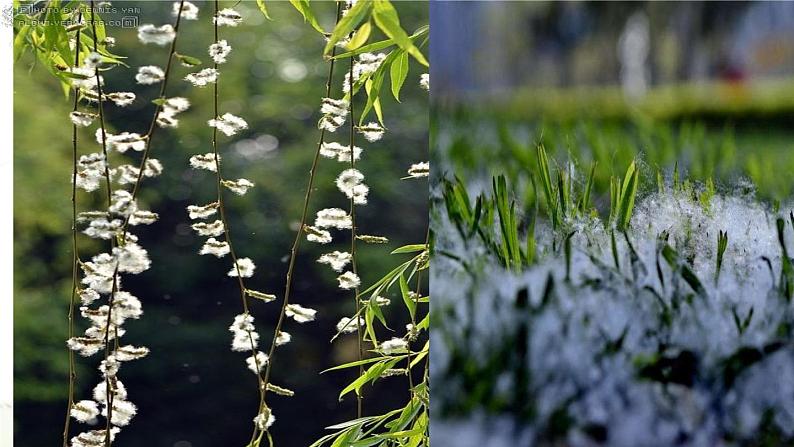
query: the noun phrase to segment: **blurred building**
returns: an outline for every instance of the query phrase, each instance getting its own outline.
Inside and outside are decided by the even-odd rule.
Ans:
[[[480,2],[431,2],[434,94],[455,96],[465,92],[492,92],[520,86],[541,87],[548,86],[563,87],[575,85],[599,86],[624,84],[631,91],[641,93],[643,88],[679,82],[718,79],[739,82],[754,78],[786,77],[794,75],[794,2]]]

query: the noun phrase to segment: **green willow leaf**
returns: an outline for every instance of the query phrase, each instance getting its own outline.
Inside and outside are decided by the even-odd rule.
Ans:
[[[393,5],[387,0],[375,0],[373,11],[373,17],[377,26],[401,48],[407,53],[414,57],[418,62],[425,66],[429,66],[429,64],[424,56],[414,44],[412,40],[401,26],[397,12]]]
[[[366,22],[356,31],[350,41],[347,45],[347,50],[355,50],[359,48],[366,43],[370,36],[371,35],[372,27],[370,22]]]
[[[175,57],[183,64],[189,66],[194,66],[201,65],[202,61],[194,57],[189,56],[177,53],[174,53]]]
[[[413,301],[407,281],[405,279],[404,275],[400,275],[399,281],[401,293],[402,298],[408,310],[412,320],[412,322],[415,317],[416,309],[416,303]]]
[[[325,35],[326,33],[317,20],[312,10],[308,0],[290,0],[290,2],[295,9],[303,16],[305,22],[307,22],[317,31],[321,34]]]
[[[399,95],[409,72],[409,67],[408,54],[402,51],[391,64],[390,68],[391,90],[394,97],[400,103]]]
[[[354,4],[354,6],[348,10],[347,14],[338,22],[330,36],[328,41],[324,49],[324,54],[329,54],[336,43],[345,38],[354,31],[356,27],[360,24],[369,13],[372,8],[372,0],[360,0]]]
[[[419,252],[423,251],[427,249],[427,244],[411,244],[399,247],[391,252],[391,254],[399,254],[408,253]]]
[[[272,20],[272,19],[269,14],[264,0],[256,0],[257,7],[267,20]]]
[[[395,44],[394,40],[389,38],[384,40],[372,43],[361,47],[353,51],[350,51],[336,55],[333,59],[342,59],[347,58],[361,54],[361,53],[378,51],[389,47]],[[429,26],[421,26],[415,33],[410,36],[413,41],[421,37],[426,36],[429,32]]]

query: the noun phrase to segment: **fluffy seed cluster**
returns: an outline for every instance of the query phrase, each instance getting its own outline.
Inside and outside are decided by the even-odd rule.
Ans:
[[[352,226],[352,218],[345,210],[338,208],[326,208],[317,212],[314,226],[318,228],[350,229]]]
[[[248,128],[247,122],[243,119],[230,113],[225,113],[223,116],[209,120],[208,125],[216,128],[227,136],[232,136],[236,134],[240,131]]]
[[[362,330],[365,325],[365,319],[362,317],[358,317],[358,325],[356,324],[356,320],[348,317],[344,317],[337,323],[336,328],[337,332],[345,334],[355,333],[360,327]]]
[[[162,68],[152,65],[139,67],[138,72],[135,78],[138,84],[149,85],[158,83],[163,81],[165,74]]]
[[[222,185],[224,186],[234,193],[238,195],[245,195],[249,189],[253,187],[255,183],[243,178],[235,180],[226,180],[222,181]]]
[[[236,11],[230,8],[226,8],[218,11],[217,16],[213,18],[214,23],[220,26],[224,26],[235,27],[241,23],[242,23],[242,16]]]
[[[337,277],[340,288],[346,290],[354,289],[358,287],[361,283],[360,279],[357,274],[351,271],[348,271]]]
[[[430,78],[428,73],[425,73],[420,76],[420,87],[427,91],[431,90],[430,89]]]
[[[365,125],[357,127],[357,131],[364,136],[367,141],[372,142],[376,142],[380,140],[383,136],[385,132],[385,128],[379,124],[375,122],[370,122]]]
[[[209,46],[208,52],[213,61],[217,64],[222,64],[227,62],[226,57],[228,56],[232,49],[226,40],[221,40]]]
[[[349,102],[343,99],[337,100],[330,98],[325,98],[322,100],[321,111],[322,116],[318,124],[318,127],[323,130],[329,132],[334,132],[345,123],[347,115],[349,111]]]
[[[96,131],[95,138],[100,145],[105,144],[107,149],[111,149],[123,154],[129,150],[140,152],[144,150],[146,146],[146,138],[136,133],[124,132],[115,135],[108,132],[103,133],[101,128]]]
[[[228,276],[233,277],[238,277],[248,278],[253,276],[256,266],[250,258],[240,258],[228,273]]]
[[[314,321],[317,311],[313,309],[307,308],[297,304],[287,304],[285,312],[286,316],[294,319],[298,323],[303,323],[307,322]]]
[[[347,264],[351,262],[352,258],[351,253],[347,252],[335,251],[321,255],[317,262],[324,264],[328,264],[333,270],[337,272],[341,272]]]
[[[352,76],[352,85],[355,85],[361,81],[370,77],[380,66],[386,58],[386,54],[382,53],[372,54],[374,53],[362,53],[354,63],[352,73],[348,73],[345,77],[343,85],[343,92],[349,93],[351,89],[351,74]]]
[[[161,106],[161,108],[156,121],[160,127],[178,127],[178,122],[177,115],[182,112],[186,111],[190,107],[190,103],[188,99],[183,97],[172,97],[164,100]]]
[[[212,216],[216,214],[219,206],[218,202],[214,202],[207,205],[200,206],[196,205],[189,205],[187,209],[190,219],[204,219]]]
[[[218,163],[216,162],[216,155],[212,152],[208,153],[194,155],[190,157],[189,162],[190,166],[195,169],[200,169],[207,170],[213,172],[217,172],[218,168]],[[217,156],[218,160],[217,161],[220,162],[220,155]]]
[[[181,11],[181,18],[187,20],[197,20],[198,18],[199,8],[194,4],[190,2],[186,1],[182,4]],[[175,17],[180,14],[180,2],[175,2],[172,6],[172,15]]]
[[[200,87],[204,87],[217,81],[219,74],[218,70],[211,68],[206,68],[195,73],[191,73],[187,75],[184,79],[189,82],[195,86]]]
[[[258,345],[259,335],[254,328],[254,317],[247,313],[236,315],[229,331],[233,333],[232,348],[233,351],[240,352],[255,351]],[[257,357],[253,359],[258,362]]]
[[[70,113],[70,119],[74,125],[81,127],[89,127],[94,121],[98,116],[98,114],[84,112],[74,111]]]
[[[345,146],[335,142],[323,142],[320,149],[320,155],[330,159],[335,159],[340,162],[349,163],[351,162],[351,153],[353,157],[353,161],[358,161],[361,156],[362,150],[360,147],[354,146],[351,152],[350,146]]]
[[[169,23],[158,27],[152,24],[145,24],[138,27],[138,39],[145,44],[153,44],[161,46],[167,45],[173,41],[176,35],[174,28]]]
[[[408,342],[402,338],[398,338],[394,337],[381,343],[379,347],[380,352],[386,355],[389,355],[407,352],[408,348]]]
[[[408,176],[412,178],[417,178],[428,177],[430,171],[429,162],[421,162],[412,165],[408,170]]]
[[[345,194],[348,198],[352,198],[356,205],[366,205],[369,191],[369,187],[363,183],[364,176],[361,172],[354,168],[349,168],[340,173],[336,180],[336,184],[339,190]]]

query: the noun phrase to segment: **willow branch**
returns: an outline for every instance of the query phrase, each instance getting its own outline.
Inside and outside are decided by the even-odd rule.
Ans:
[[[350,87],[350,114],[349,137],[350,161],[350,168],[355,170],[355,154],[354,150],[355,136],[355,125],[353,80],[354,58],[350,57],[350,65],[348,83]],[[351,265],[353,273],[358,276],[357,266],[356,245],[356,227],[355,194],[351,194],[350,201],[351,231]],[[362,361],[364,356],[363,345],[363,333],[361,329],[360,317],[356,317],[355,322],[358,353],[358,360]],[[361,418],[363,414],[363,399],[360,390],[356,392],[357,406],[357,418]],[[357,315],[361,311],[361,306],[359,292],[359,286],[354,287],[354,298],[356,311]],[[364,375],[364,364],[359,364],[359,377]]]
[[[72,214],[72,223],[71,227],[73,256],[72,263],[72,274],[71,295],[68,314],[68,339],[72,338],[74,334],[74,313],[76,293],[78,285],[78,275],[79,257],[77,241],[77,214],[76,191],[78,152],[78,125],[73,123],[72,130],[72,149],[73,161],[71,194]],[[68,398],[63,434],[63,447],[68,447],[68,439],[70,430],[71,412],[74,401],[74,392],[76,377],[74,350],[67,347],[69,363]],[[74,68],[78,68],[80,61],[81,27],[76,30],[76,38]],[[79,100],[79,88],[75,86],[74,93],[73,113],[78,110]],[[78,23],[82,22],[82,10],[78,10]]]
[[[246,288],[241,270],[238,263],[238,258],[233,245],[226,211],[222,185],[223,179],[217,141],[218,128],[215,125],[212,129],[212,146],[216,170],[217,203],[224,230],[224,237],[229,249],[233,264],[237,272],[237,277],[242,305],[244,313],[248,314],[249,310],[248,299],[246,293]],[[258,385],[260,396],[260,408],[263,401],[264,390],[262,378],[259,372],[261,370],[257,356],[256,344],[250,331],[248,333],[255,369],[256,367]],[[219,78],[213,83],[213,119],[217,119],[219,116],[218,100],[219,96]],[[213,29],[214,31],[214,43],[219,42],[218,21],[214,21]],[[214,14],[216,18],[219,10],[218,0],[214,0]],[[252,438],[255,437],[258,430],[255,423]],[[216,61],[213,65],[215,70],[219,69]]]
[[[162,108],[161,103],[157,105],[146,136],[145,148],[132,194],[133,202],[137,196],[142,180],[146,162],[148,160],[151,146],[152,136],[156,127],[156,120]],[[105,158],[105,172],[108,188],[108,206],[111,205],[110,177],[108,164],[106,133],[103,113],[102,100],[103,94],[98,69],[97,72],[98,101],[103,151]],[[117,281],[119,265],[117,262],[113,273],[111,293],[108,302],[108,315],[104,334],[105,356],[106,362],[110,354],[109,338],[114,300],[118,287]],[[176,16],[174,28],[175,34],[171,44],[166,69],[160,91],[160,97],[164,96],[176,46],[180,21],[185,0],[181,0],[179,10]],[[114,394],[108,377],[106,379],[106,401],[107,409],[105,439],[105,447],[111,447],[111,426]],[[91,21],[95,53],[98,46],[94,13],[94,1],[91,0]],[[120,240],[123,245],[126,241],[130,216],[127,216],[121,230],[121,236]],[[117,333],[115,339],[117,348],[118,342]],[[111,249],[115,243],[111,238]]]
[[[276,345],[276,340],[281,331],[287,306],[289,302],[296,259],[305,226],[307,221],[309,204],[311,199],[316,172],[321,148],[325,140],[325,130],[321,128],[320,137],[310,171],[308,183],[306,190],[301,217],[300,224],[296,232],[295,238],[291,250],[285,284],[285,292],[280,314],[275,329],[271,345],[268,353],[269,361],[265,368],[264,382],[265,388],[269,382]],[[330,64],[326,86],[326,97],[330,97],[335,61],[332,56],[335,56],[336,48],[334,47],[331,55]],[[341,3],[337,1],[337,24],[341,15]]]

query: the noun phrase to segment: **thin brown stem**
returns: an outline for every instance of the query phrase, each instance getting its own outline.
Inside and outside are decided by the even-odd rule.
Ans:
[[[132,190],[132,200],[136,199],[141,184],[146,163],[149,159],[151,143],[154,134],[157,127],[156,124],[157,118],[162,110],[167,86],[175,54],[182,9],[184,4],[184,0],[180,0],[179,12],[176,17],[174,27],[175,36],[171,43],[167,62],[158,97],[162,101],[158,101],[154,114],[146,134],[143,138],[145,139],[145,147],[139,167],[138,174]],[[123,240],[126,240],[126,234],[129,223],[129,217],[127,217],[122,228]]]
[[[223,180],[220,157],[218,149],[217,138],[218,131],[216,126],[212,128],[212,143],[216,173],[217,200],[219,212],[224,230],[224,237],[229,249],[232,260],[237,273],[237,277],[243,310],[245,314],[249,313],[248,299],[246,293],[246,288],[241,270],[238,263],[238,258],[232,242],[223,195]],[[219,107],[218,103],[219,93],[219,79],[213,85],[213,119],[219,118]],[[256,370],[261,370],[257,356],[257,347],[252,334],[248,332],[251,349],[251,353],[253,357]],[[261,375],[257,372],[257,379],[260,396],[260,407],[263,399],[264,389]],[[219,42],[219,35],[217,21],[213,26],[215,43]],[[219,9],[219,1],[214,0],[214,9],[215,17],[217,17]],[[252,438],[252,442],[255,437],[258,429],[255,424]],[[216,71],[218,68],[218,64],[214,62],[213,66]]]
[[[325,130],[322,128],[311,167],[303,205],[300,223],[291,249],[285,283],[285,291],[284,298],[268,354],[269,360],[265,368],[264,381],[264,387],[268,384],[272,367],[276,345],[276,341],[281,331],[287,306],[289,302],[296,259],[305,226],[307,221],[309,204],[311,199],[318,162],[320,155],[320,151],[325,139]],[[336,47],[334,48],[331,55],[330,64],[326,86],[326,97],[330,97],[333,77]],[[341,2],[337,2],[337,11],[336,22],[338,23],[341,16]],[[262,405],[265,405],[264,400]]]
[[[78,154],[78,126],[73,123],[72,130],[72,148],[73,162],[71,195],[72,213],[72,223],[71,227],[73,256],[72,265],[72,274],[71,295],[68,314],[68,338],[71,339],[74,335],[74,314],[76,293],[78,285],[78,279],[79,257],[77,241],[77,213],[76,190]],[[63,447],[68,447],[71,417],[70,413],[74,402],[74,390],[77,377],[76,373],[74,351],[68,347],[69,370],[68,393],[68,399],[63,434]],[[81,27],[76,30],[76,38],[74,67],[78,68],[80,61]],[[80,90],[75,86],[74,92],[73,113],[78,110]],[[78,10],[77,23],[82,22],[82,10]]]
[[[97,93],[97,103],[100,126],[101,143],[104,160],[104,175],[106,183],[106,196],[108,209],[111,205],[112,201],[111,197],[112,191],[108,152],[107,147],[107,135],[104,114],[103,93],[99,66],[94,68]],[[109,378],[106,374],[105,382],[106,386],[106,403],[107,409],[105,433],[105,446],[110,447],[111,443],[111,436],[110,436],[113,407],[113,394]],[[108,314],[104,337],[104,357],[106,364],[110,355],[109,336],[109,331],[114,297],[117,287],[116,272],[114,272],[112,288],[108,301]],[[92,31],[93,49],[95,53],[98,51],[98,40],[96,31],[95,8],[94,1],[90,0],[90,18]],[[116,243],[112,237],[110,240],[110,253],[112,253]]]
[[[354,149],[355,137],[355,125],[353,79],[354,59],[351,56],[348,77],[348,83],[350,90],[350,114],[349,137],[350,161],[350,168],[355,170],[355,153]],[[355,194],[351,194],[350,201],[351,231],[351,264],[352,272],[358,277],[356,249],[356,225]],[[363,344],[363,334],[360,323],[360,316],[355,319],[358,354],[358,361],[362,361],[364,357]],[[357,418],[361,418],[363,414],[363,397],[359,389],[356,393],[357,405]],[[358,284],[354,289],[354,297],[356,312],[357,315],[359,314],[361,305]],[[362,363],[359,367],[359,377],[364,375],[364,366]]]

